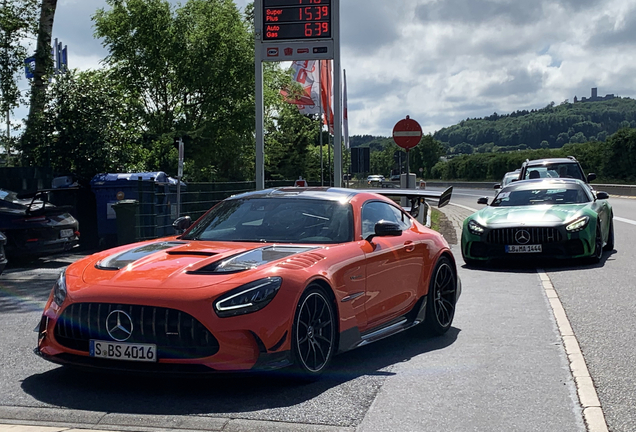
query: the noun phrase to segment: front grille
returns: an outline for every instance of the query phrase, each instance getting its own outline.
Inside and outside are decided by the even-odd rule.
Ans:
[[[145,306],[102,303],[75,303],[66,308],[56,322],[54,332],[55,338],[61,345],[71,349],[88,352],[90,339],[113,341],[106,329],[107,318],[112,311],[121,310],[131,317],[133,325],[132,333],[125,343],[138,343],[157,344],[157,358],[176,359],[187,359],[207,357],[216,354],[219,348],[218,341],[198,320],[186,313],[178,310],[166,308]]]
[[[516,239],[517,232],[524,230],[529,234],[530,240],[522,244],[544,244],[554,243],[562,241],[562,237],[561,233],[557,228],[541,227],[525,227],[521,228],[507,228],[490,230],[487,237],[487,242],[492,244],[511,245],[521,244]]]

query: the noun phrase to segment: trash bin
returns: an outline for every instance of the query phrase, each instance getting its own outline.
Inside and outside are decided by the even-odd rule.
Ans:
[[[178,216],[176,212],[177,196],[177,180],[168,176],[165,172],[158,172],[126,173],[107,173],[95,175],[91,181],[91,186],[96,198],[97,219],[99,242],[102,247],[107,247],[118,243],[116,217],[113,207],[115,203],[127,199],[137,200],[139,204],[138,214],[140,231],[138,240],[174,235],[172,223]],[[181,190],[185,191],[185,184],[181,182]]]
[[[116,215],[117,239],[117,244],[121,245],[133,243],[139,240],[139,225],[138,221],[139,209],[139,202],[136,200],[122,200],[112,205],[112,208]]]

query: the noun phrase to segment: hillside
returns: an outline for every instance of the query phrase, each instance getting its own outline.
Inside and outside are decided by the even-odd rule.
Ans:
[[[552,103],[542,109],[527,111],[517,111],[507,115],[499,115],[495,113],[489,117],[465,120],[456,125],[441,129],[433,134],[434,138],[442,143],[449,154],[469,154],[475,152],[485,153],[489,152],[545,148],[559,148],[568,143],[581,143],[591,141],[603,141],[623,127],[636,127],[636,100],[628,98],[616,98],[608,101],[565,103],[556,106]]]

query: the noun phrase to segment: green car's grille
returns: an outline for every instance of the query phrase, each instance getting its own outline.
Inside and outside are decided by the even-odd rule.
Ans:
[[[488,234],[487,238],[487,242],[493,244],[511,245],[524,244],[541,244],[554,243],[562,241],[562,236],[560,231],[556,228],[536,227],[525,227],[521,228],[508,228],[491,230]],[[521,244],[518,239],[525,240]],[[525,231],[525,233],[518,233],[521,231]]]

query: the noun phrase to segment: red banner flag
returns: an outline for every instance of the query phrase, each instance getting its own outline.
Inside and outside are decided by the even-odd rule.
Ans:
[[[322,104],[324,115],[324,123],[328,126],[330,134],[334,134],[334,116],[332,106],[333,86],[332,73],[331,60],[324,60],[320,62],[320,82],[321,88]]]

